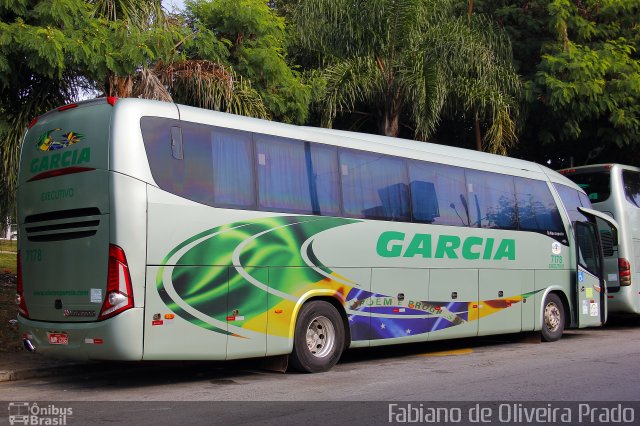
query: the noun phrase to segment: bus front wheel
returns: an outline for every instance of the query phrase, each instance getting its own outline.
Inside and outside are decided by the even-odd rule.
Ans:
[[[558,295],[550,292],[545,299],[543,307],[542,339],[547,342],[557,341],[561,338],[565,324],[565,316],[563,304]]]
[[[294,345],[290,360],[293,368],[299,371],[313,373],[327,371],[335,365],[340,358],[344,344],[345,333],[341,316],[334,306],[324,301],[312,301],[303,305],[299,314],[296,324],[294,338]]]

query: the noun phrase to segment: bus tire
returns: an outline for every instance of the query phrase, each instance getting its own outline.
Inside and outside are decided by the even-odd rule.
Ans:
[[[311,301],[302,306],[295,326],[293,351],[290,356],[291,366],[300,372],[314,373],[327,371],[335,365],[340,358],[344,345],[345,334],[343,321],[339,313],[333,305],[324,301]]]
[[[551,293],[546,296],[543,306],[542,333],[542,340],[546,342],[551,342],[559,340],[562,336],[565,324],[565,315],[564,306],[559,296],[555,293]]]

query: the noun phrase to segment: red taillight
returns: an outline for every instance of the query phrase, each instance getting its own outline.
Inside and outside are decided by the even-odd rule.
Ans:
[[[35,117],[29,124],[28,127],[29,129],[33,127],[37,122],[39,119],[39,117]]]
[[[113,245],[109,245],[109,255],[107,285],[106,296],[99,316],[99,320],[107,319],[124,311],[133,307],[134,305],[132,286],[128,265],[124,251],[120,247]]]
[[[115,104],[118,99],[117,97],[108,96],[107,98],[106,96],[107,101],[111,106],[115,106]]]
[[[620,282],[620,286],[627,286],[631,285],[631,266],[628,260],[624,258],[619,258],[618,263]]]
[[[16,302],[18,306],[18,310],[20,315],[25,318],[29,318],[29,314],[26,306],[26,302],[24,296],[23,279],[21,265],[21,256],[19,251],[17,257],[17,275]]]
[[[77,104],[73,103],[74,104],[70,104],[62,106],[57,108],[57,110],[61,112],[64,111],[74,108],[78,106]]]

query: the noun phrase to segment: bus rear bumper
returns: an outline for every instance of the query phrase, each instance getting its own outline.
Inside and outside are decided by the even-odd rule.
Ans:
[[[30,343],[36,351],[55,358],[74,360],[101,360],[138,361],[142,359],[143,349],[143,308],[132,308],[112,318],[102,321],[94,322],[72,323],[50,322],[37,321],[19,317],[20,330],[26,347]]]
[[[607,297],[608,311],[611,314],[640,314],[640,307],[636,300],[640,295],[634,293],[635,291],[633,286],[622,286],[619,291],[608,293]]]

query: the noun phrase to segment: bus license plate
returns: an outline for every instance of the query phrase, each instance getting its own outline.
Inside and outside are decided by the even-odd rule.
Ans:
[[[68,345],[68,335],[63,333],[49,333],[48,336],[49,343],[53,345]]]

